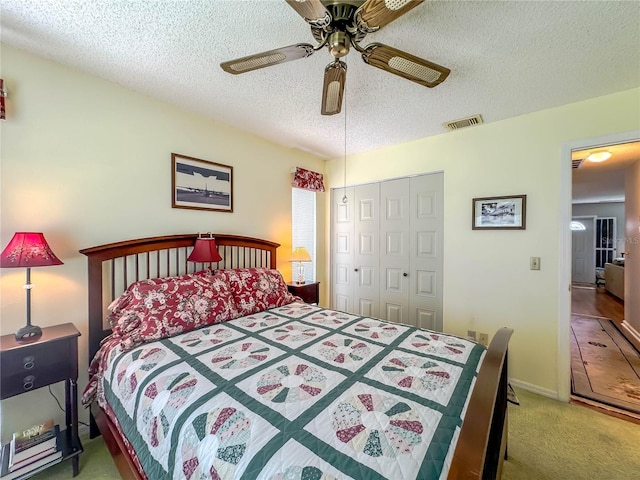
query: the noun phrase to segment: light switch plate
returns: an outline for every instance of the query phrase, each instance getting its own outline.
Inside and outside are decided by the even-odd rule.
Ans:
[[[541,261],[540,257],[530,257],[530,269],[533,270],[540,270],[541,266],[540,268]]]

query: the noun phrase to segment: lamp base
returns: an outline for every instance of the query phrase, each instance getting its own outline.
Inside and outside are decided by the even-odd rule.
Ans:
[[[19,341],[26,341],[34,339],[42,335],[42,330],[40,327],[33,325],[27,325],[19,329],[15,334],[15,339]]]
[[[299,286],[305,284],[304,262],[299,262],[297,266],[297,275],[296,282]]]

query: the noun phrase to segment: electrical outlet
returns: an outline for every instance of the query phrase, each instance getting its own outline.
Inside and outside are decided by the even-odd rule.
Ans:
[[[467,334],[467,338],[468,338],[475,341],[476,339],[476,331],[472,330],[468,330]]]
[[[480,344],[487,346],[488,344],[488,334],[486,333],[479,333],[479,335],[478,340]]]
[[[540,257],[530,257],[530,269],[533,270],[540,270],[541,261]]]

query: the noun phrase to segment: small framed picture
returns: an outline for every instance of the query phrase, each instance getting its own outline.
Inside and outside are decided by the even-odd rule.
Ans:
[[[507,196],[476,198],[473,199],[473,218],[472,229],[477,230],[502,229],[517,229],[522,230],[526,229],[526,195],[513,195]]]
[[[172,154],[172,208],[178,208],[229,212],[233,212],[233,167],[173,153]]]

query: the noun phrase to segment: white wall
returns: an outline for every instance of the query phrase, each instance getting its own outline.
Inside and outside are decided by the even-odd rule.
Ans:
[[[446,331],[463,336],[468,329],[491,333],[505,325],[515,329],[510,352],[510,375],[515,382],[551,396],[565,391],[568,378],[558,378],[558,348],[559,310],[569,311],[568,283],[560,285],[561,267],[567,263],[562,257],[560,222],[562,210],[570,211],[568,203],[564,208],[561,192],[570,190],[570,184],[561,184],[561,161],[571,161],[561,155],[563,146],[571,141],[640,129],[640,88],[627,91],[428,138],[349,157],[347,161],[347,185],[433,171],[444,171],[445,188],[444,211],[444,314]],[[527,228],[523,231],[475,231],[471,229],[472,197],[527,194]],[[330,187],[343,186],[343,159],[333,159],[327,167]],[[530,256],[541,256],[541,271],[529,271]]]
[[[82,333],[80,340],[80,390],[86,385],[87,355],[87,261],[79,249],[121,240],[165,234],[202,232],[231,233],[264,238],[280,243],[278,267],[288,279],[292,273],[287,254],[291,251],[291,168],[296,165],[323,173],[325,162],[302,152],[285,148],[69,68],[25,53],[1,44],[2,77],[9,92],[6,121],[1,122],[1,244],[3,249],[15,231],[42,231],[56,255],[65,263],[61,266],[32,269],[32,322],[42,327],[71,321]],[[171,209],[171,152],[234,166],[234,213]],[[62,422],[64,418],[45,388],[2,401],[1,433],[3,442],[16,429],[51,416]],[[25,323],[24,269],[3,269],[0,273],[0,333],[11,334]],[[319,235],[324,236],[324,203],[319,201]],[[53,388],[59,399],[63,399],[63,384]],[[81,420],[88,421],[87,412],[81,409]],[[318,280],[325,281],[321,270]]]
[[[640,348],[640,160],[628,168],[625,176],[626,234],[625,240],[627,247],[625,258],[625,326],[628,326],[626,333],[631,336],[631,340]]]
[[[616,218],[616,226],[617,248],[615,256],[620,258],[625,251],[625,206],[624,202],[610,202],[608,203],[581,203],[572,205],[572,216],[583,216],[610,217]]]

